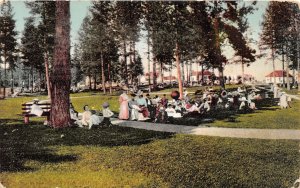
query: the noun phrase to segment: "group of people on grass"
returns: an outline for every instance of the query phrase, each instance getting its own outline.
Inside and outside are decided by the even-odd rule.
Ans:
[[[204,91],[197,91],[192,98],[185,88],[184,94],[180,100],[179,93],[175,91],[171,93],[171,99],[167,98],[166,94],[163,94],[160,98],[157,94],[152,98],[148,92],[145,96],[141,91],[128,95],[125,90],[119,97],[120,108],[119,119],[126,120],[135,120],[142,121],[151,120],[155,122],[166,122],[170,118],[181,118],[189,114],[200,115],[215,110],[223,109],[234,110],[242,110],[249,109],[254,110],[256,109],[255,100],[261,99],[261,95],[256,93],[260,90],[255,88],[249,89],[239,87],[236,91],[230,92],[225,90],[217,91],[212,88],[206,87]]]
[[[103,107],[102,112],[102,114],[94,110],[90,110],[90,109],[88,105],[84,105],[83,110],[85,111],[81,113],[76,112],[72,104],[70,104],[70,115],[72,122],[80,127],[87,127],[90,129],[99,126],[110,126],[112,125],[110,119],[114,114],[109,108],[109,104],[108,102],[104,102],[102,106]]]
[[[74,108],[74,107],[71,102],[70,104],[70,116],[72,123],[78,126],[79,127],[86,127],[90,129],[94,127],[101,126],[111,126],[110,118],[115,114],[110,110],[108,102],[104,102],[102,106],[103,107],[102,112],[103,113],[100,113],[94,110],[91,110],[88,105],[84,105],[83,110],[85,110],[81,113],[78,113]],[[41,106],[42,105],[38,105],[39,101],[38,99],[34,99],[32,104],[31,106],[30,113],[35,115],[39,117],[43,115],[44,111]],[[46,126],[48,123],[46,120],[44,123]]]
[[[124,120],[130,120],[160,122],[162,123],[167,122],[171,118],[181,118],[187,115],[192,114],[196,116],[218,110],[236,110],[240,111],[245,110],[253,110],[257,109],[256,106],[255,101],[262,99],[262,96],[258,93],[261,91],[253,86],[250,88],[243,88],[239,87],[235,90],[230,92],[225,90],[216,91],[212,88],[206,87],[204,91],[200,90],[195,92],[192,98],[185,88],[182,98],[181,99],[178,92],[174,90],[171,94],[171,98],[167,98],[166,93],[161,96],[156,95],[152,98],[148,92],[145,96],[140,90],[136,93],[127,94],[127,91],[123,91],[119,98],[120,108],[119,119]],[[70,115],[72,122],[80,127],[86,127],[90,129],[97,126],[111,126],[110,118],[115,114],[109,109],[109,103],[105,102],[102,106],[102,114],[90,109],[88,105],[84,105],[82,113],[78,113],[74,108],[72,104],[70,104]],[[286,108],[291,107],[290,104],[291,98],[276,85],[272,85],[271,90],[274,94],[274,98],[279,100],[279,104],[281,108]],[[39,100],[35,99],[31,108],[31,113],[41,117],[43,112],[42,108],[37,104]]]

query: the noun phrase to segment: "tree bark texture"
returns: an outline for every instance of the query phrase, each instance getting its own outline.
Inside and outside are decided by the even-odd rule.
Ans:
[[[175,54],[176,64],[177,70],[178,84],[180,96],[180,99],[184,98],[183,97],[183,87],[182,83],[181,70],[180,60],[179,49],[178,43],[176,42]]]
[[[51,82],[51,87],[50,85],[51,93],[51,117],[50,115],[51,126],[55,128],[60,128],[67,127],[71,126],[69,109],[70,103],[69,95],[70,89],[71,80],[70,61],[70,5],[69,1],[56,1],[56,28],[54,57],[53,70],[50,78]]]

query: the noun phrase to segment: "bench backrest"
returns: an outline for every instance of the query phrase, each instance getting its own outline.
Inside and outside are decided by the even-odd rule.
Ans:
[[[43,110],[43,111],[47,112],[50,111],[51,107],[51,104],[49,103],[39,103],[36,105],[39,105]],[[31,110],[31,105],[32,107],[33,103],[24,103],[23,105],[22,103],[22,108],[23,112],[30,112]]]

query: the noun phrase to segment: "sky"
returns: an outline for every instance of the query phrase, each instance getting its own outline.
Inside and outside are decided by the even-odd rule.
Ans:
[[[89,10],[89,6],[91,5],[91,1],[84,0],[74,0],[70,2],[71,24],[71,46],[75,43],[78,36],[77,34],[79,30],[82,23],[84,17],[88,14]],[[262,21],[262,17],[268,4],[268,1],[258,1],[257,6],[258,10],[254,12],[254,14],[248,16],[249,24],[250,26],[249,33],[251,33],[250,37],[257,41],[259,40],[259,36],[261,32],[261,28],[260,24]],[[253,75],[256,79],[261,81],[264,80],[265,76],[272,71],[272,65],[271,61],[264,58],[265,59],[258,59],[248,67],[245,67],[245,73]],[[14,13],[14,18],[16,21],[16,29],[19,33],[19,39],[21,36],[22,32],[24,28],[25,18],[30,16],[29,11],[26,7],[23,1],[18,1],[14,0],[12,3]],[[141,41],[137,44],[137,48],[140,55],[141,55],[144,67],[144,72],[148,72],[147,68],[147,56],[146,58],[147,47],[145,39],[141,39]],[[226,65],[224,72],[225,75],[232,76],[241,75],[241,65]],[[230,58],[234,52],[229,48],[224,50],[225,55]],[[256,44],[250,44],[251,46],[259,52]],[[280,69],[281,65],[278,61],[275,68]],[[193,70],[196,70],[196,65],[194,65]],[[175,74],[175,70],[173,70],[173,75]],[[167,72],[165,76],[169,76]]]

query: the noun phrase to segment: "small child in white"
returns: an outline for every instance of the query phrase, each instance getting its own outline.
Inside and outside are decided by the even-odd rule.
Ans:
[[[111,124],[110,117],[111,117],[115,114],[109,109],[109,104],[108,102],[104,102],[102,106],[103,106],[103,112],[102,110],[103,115],[103,119],[104,118],[102,122],[101,121],[101,125],[108,126],[112,125]]]

